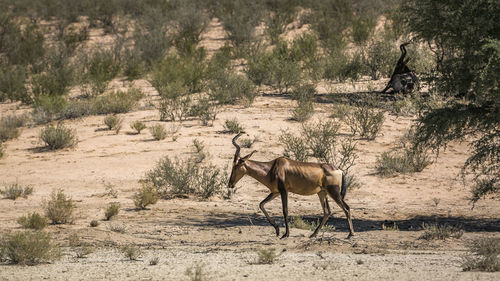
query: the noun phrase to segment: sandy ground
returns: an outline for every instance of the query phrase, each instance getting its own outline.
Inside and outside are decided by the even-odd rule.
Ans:
[[[103,116],[94,116],[63,122],[76,131],[79,141],[77,147],[54,152],[39,151],[42,145],[37,138],[42,126],[23,128],[20,138],[6,143],[6,155],[0,161],[0,184],[17,183],[34,186],[34,194],[25,199],[12,200],[0,199],[0,233],[22,230],[15,220],[20,216],[35,211],[43,213],[42,203],[54,189],[63,189],[77,204],[74,224],[50,226],[46,228],[63,248],[64,258],[51,264],[28,267],[0,264],[0,280],[190,280],[185,273],[187,268],[200,264],[207,279],[218,280],[500,280],[500,273],[462,272],[460,264],[470,242],[479,238],[500,236],[500,203],[489,198],[479,201],[473,210],[468,200],[470,186],[464,185],[458,174],[468,154],[467,143],[453,143],[422,173],[385,178],[375,175],[376,158],[383,152],[392,149],[394,143],[412,124],[413,118],[387,114],[380,136],[373,141],[357,140],[359,158],[352,169],[359,177],[362,187],[348,192],[346,199],[352,210],[356,236],[346,240],[348,231],[344,214],[334,205],[333,214],[327,224],[334,227],[333,231],[320,233],[316,239],[309,239],[310,231],[292,228],[289,239],[278,240],[257,206],[266,197],[267,189],[251,178],[244,178],[237,184],[240,188],[231,200],[216,198],[203,202],[195,198],[180,198],[160,201],[148,210],[135,211],[132,197],[145,173],[153,168],[158,160],[165,156],[186,158],[192,155],[193,139],[202,140],[210,153],[208,161],[229,171],[234,151],[231,141],[232,135],[222,133],[224,120],[236,117],[250,136],[259,139],[251,149],[242,149],[242,155],[255,149],[254,160],[266,161],[282,155],[283,149],[278,140],[282,130],[299,131],[301,124],[290,120],[294,102],[286,97],[262,93],[250,107],[230,106],[222,107],[213,126],[205,127],[196,120],[182,122],[177,140],[153,141],[148,131],[135,136],[128,125],[139,119],[148,125],[160,123],[170,127],[172,123],[160,122],[158,111],[146,105],[158,97],[146,81],[134,81],[147,95],[138,110],[120,116],[124,118],[123,130],[118,134],[104,130]],[[289,215],[315,219],[321,215],[321,208],[316,196],[289,195]],[[422,223],[436,223],[460,226],[465,232],[463,236],[442,241],[429,241],[418,238],[423,234]],[[328,95],[322,95],[315,107],[314,120],[327,119],[332,110]],[[95,248],[87,258],[76,258],[75,249],[69,246],[69,237],[77,234],[82,244]],[[217,29],[218,35],[203,37],[212,42],[202,42],[210,50],[223,46],[220,37],[225,35],[218,21],[211,21],[212,28]],[[257,264],[257,250],[274,248],[279,255],[274,264]],[[138,261],[127,260],[119,248],[134,244],[144,252]],[[319,93],[349,91],[372,86],[364,82],[321,89]],[[105,207],[113,201],[121,204],[120,214],[112,221],[103,221]],[[275,200],[266,205],[271,215],[283,226],[280,200]],[[14,104],[0,104],[0,115],[25,112],[27,108]],[[399,226],[399,231],[382,230],[382,224]],[[126,227],[122,234],[110,230],[116,225]],[[117,192],[116,198],[105,193],[110,186]],[[99,227],[89,227],[90,220],[100,220]],[[148,264],[155,256],[160,261],[156,266]],[[113,82],[115,87],[128,86],[118,80]],[[340,133],[349,134],[347,126]]]

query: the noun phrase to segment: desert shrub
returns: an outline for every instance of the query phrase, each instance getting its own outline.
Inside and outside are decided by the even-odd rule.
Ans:
[[[398,57],[398,51],[395,47],[395,44],[391,40],[384,36],[382,40],[374,40],[370,41],[368,45],[365,53],[363,57],[363,62],[367,67],[370,75],[372,79],[377,80],[382,76],[385,77],[389,77],[393,70],[393,64],[397,61]]]
[[[296,136],[288,131],[282,131],[282,132],[279,138],[280,143],[285,146],[284,151],[284,156],[294,159],[298,161],[307,161],[309,152],[308,151],[308,147],[305,142],[303,138]]]
[[[364,73],[364,65],[362,59],[362,55],[358,52],[351,55],[347,55],[342,52],[336,52],[328,55],[324,63],[324,67],[323,78],[334,81],[344,82],[349,79],[349,80],[354,81],[358,80],[360,76]]]
[[[266,2],[266,3],[270,12],[265,15],[266,28],[265,32],[270,39],[271,40],[271,44],[275,44],[278,40],[280,34],[284,33],[286,26],[292,22],[295,18],[297,11],[295,4],[297,4],[286,0],[280,0],[276,1],[270,1]]]
[[[272,248],[266,249],[262,248],[257,251],[258,258],[257,259],[257,263],[260,264],[273,264],[276,260],[277,256],[278,257],[274,248]]]
[[[86,75],[85,79],[89,82],[91,87],[94,94],[98,94],[103,93],[106,89],[109,81],[116,77],[120,69],[119,63],[117,59],[111,51],[107,50],[100,50],[88,55],[85,59]]]
[[[31,195],[33,191],[33,187],[28,185],[29,186],[23,186],[16,182],[16,183],[8,185],[2,190],[0,190],[0,194],[2,194],[5,198],[13,200],[15,200],[20,197],[21,197],[27,198],[27,196]]]
[[[112,203],[110,204],[109,204],[105,211],[105,219],[107,220],[111,220],[114,216],[118,215],[120,208],[120,204],[116,203]]]
[[[243,127],[236,118],[232,118],[234,119],[226,119],[224,125],[224,131],[225,133],[236,134],[244,131],[244,129]]]
[[[399,173],[405,174],[408,173],[421,172],[426,167],[432,163],[427,149],[424,147],[415,143],[414,138],[414,131],[410,129],[403,137],[399,139],[399,142],[392,151],[383,153],[377,158],[376,169],[379,174],[383,176],[393,176]]]
[[[212,126],[216,118],[218,109],[218,105],[214,102],[207,98],[201,98],[192,103],[189,114],[194,117],[199,117],[199,119],[204,126]]]
[[[463,257],[462,265],[463,271],[471,271],[475,270],[491,272],[500,271],[500,239],[496,238],[482,238],[484,239],[479,239],[470,244],[469,247],[470,254]]]
[[[204,267],[204,265],[200,264],[196,264],[196,265],[189,267],[186,269],[185,273],[189,278],[190,281],[207,281],[211,280],[207,274],[206,273]]]
[[[197,139],[194,139],[193,142],[193,154],[194,154],[192,158],[196,163],[200,163],[207,158],[208,154],[205,149],[205,145],[204,142]]]
[[[87,26],[80,26],[72,24],[71,24],[64,28],[64,29],[61,35],[61,41],[63,42],[67,49],[73,52],[82,42],[88,40],[89,36],[89,31]]]
[[[89,225],[92,227],[96,227],[99,226],[99,221],[95,220],[92,220]]]
[[[353,20],[352,25],[352,38],[354,43],[359,46],[363,46],[366,42],[372,35],[375,29],[376,23],[376,16],[372,15],[362,16]]]
[[[32,90],[35,98],[41,95],[56,96],[62,96],[68,93],[70,87],[73,82],[75,68],[69,60],[67,56],[59,51],[55,51],[50,55],[46,59],[44,72],[34,75],[32,79]]]
[[[140,134],[142,130],[143,130],[147,127],[146,126],[143,122],[136,120],[138,121],[134,121],[130,126],[132,129],[136,130],[137,134]]]
[[[157,141],[165,139],[167,136],[167,132],[164,126],[160,124],[157,124],[149,127],[150,132],[155,140],[157,140]]]
[[[21,27],[16,18],[12,14],[4,18],[5,22],[2,22],[3,31],[0,35],[0,52],[4,53],[6,60],[12,65],[34,65],[40,62],[40,61],[44,56],[45,52],[44,43],[44,35],[41,29],[35,24],[30,23]]]
[[[50,234],[40,231],[32,231],[29,230],[21,232],[11,233],[4,236],[0,245],[8,261],[15,264],[35,265],[40,263],[49,262],[60,258],[61,254],[59,247],[53,243]]]
[[[420,235],[420,239],[431,240],[435,239],[444,240],[451,237],[454,238],[459,238],[463,235],[464,231],[460,228],[455,226],[447,225],[441,225],[436,223],[430,224],[425,224],[425,222],[422,226],[424,230],[424,234]]]
[[[0,142],[0,159],[4,156],[5,152],[4,151],[4,147],[2,142]]]
[[[160,115],[160,121],[185,121],[187,117],[191,114],[191,108],[192,102],[190,96],[178,96],[180,97],[168,98],[162,98],[159,104],[158,108]]]
[[[126,92],[122,91],[117,91],[98,97],[93,100],[93,112],[96,114],[114,114],[125,113],[130,111],[136,106],[138,102],[144,95],[140,90],[133,88],[129,88]]]
[[[64,148],[73,147],[77,144],[78,141],[74,130],[67,128],[61,123],[58,123],[57,126],[50,124],[43,128],[40,133],[39,138],[43,143],[45,143],[47,148],[51,150],[55,150]]]
[[[153,266],[158,264],[160,260],[158,257],[154,257],[149,260],[149,265]]]
[[[361,105],[357,107],[354,107],[351,111],[346,117],[345,122],[350,127],[352,134],[358,134],[362,137],[371,140],[375,139],[381,128],[383,124],[385,118],[383,112],[372,108],[366,105]]]
[[[17,221],[23,228],[27,228],[31,229],[40,230],[46,227],[48,223],[47,219],[39,214],[35,212],[31,213],[26,216],[22,216],[17,219]]]
[[[27,77],[25,68],[21,66],[17,65],[0,65],[0,103],[8,99],[15,101],[20,101],[24,103],[31,103],[31,98],[27,91],[27,89],[25,85]]]
[[[317,228],[319,224],[320,223],[318,219],[311,221],[305,220],[301,217],[299,216],[295,216],[291,218],[290,223],[290,227],[306,230],[314,231]],[[333,226],[325,224],[322,228],[321,231],[327,232],[331,232],[335,229]]]
[[[112,225],[108,225],[110,226],[108,227],[110,231],[123,234],[124,233],[126,232],[126,227],[125,225],[111,224]]]
[[[116,115],[109,115],[104,118],[104,123],[108,128],[109,130],[113,130],[118,134],[122,127],[123,119],[120,117]]]
[[[392,222],[394,223],[391,225],[385,225],[385,223],[382,224],[382,230],[387,231],[399,231],[399,227],[397,226],[396,222]]]
[[[192,159],[182,160],[176,159],[172,161],[169,157],[165,157],[157,163],[155,168],[147,173],[145,177],[145,182],[152,185],[158,194],[163,198],[168,198],[174,196],[192,194],[205,199],[220,193],[227,183],[227,175],[224,170],[219,169],[215,166],[210,164],[202,164],[198,163]]]
[[[73,200],[65,195],[62,189],[52,191],[51,195],[49,200],[44,203],[46,215],[53,224],[63,224],[68,223],[72,221],[72,216],[75,205],[73,202]]]
[[[318,80],[322,78],[323,72],[322,66],[323,56],[319,50],[317,36],[312,33],[305,33],[298,37],[293,40],[291,47],[290,53],[290,57],[294,60],[299,62],[302,69],[304,75],[304,79],[309,80],[313,83]]]
[[[129,245],[122,248],[122,251],[129,260],[136,260],[143,254],[140,248],[137,247],[132,245]]]
[[[34,110],[32,114],[32,119],[35,124],[44,124],[59,118],[60,114],[65,108],[67,103],[65,98],[63,96],[55,95],[40,95],[35,98],[34,103]]]
[[[8,140],[17,138],[20,134],[20,132],[19,128],[23,126],[26,122],[28,118],[24,115],[7,115],[9,116],[5,116],[0,119],[0,142],[4,142]]]
[[[172,43],[172,36],[167,30],[169,17],[165,15],[165,10],[161,8],[157,9],[146,9],[138,20],[134,29],[133,40],[135,42],[134,49],[137,53],[140,61],[144,61],[149,68],[164,57],[166,51],[168,50]]]
[[[292,119],[297,120],[295,121],[303,122],[310,118],[314,112],[313,102],[314,98],[315,89],[314,85],[310,84],[306,84],[298,87],[292,92],[292,96],[297,102],[297,106],[292,112]]]
[[[132,81],[141,78],[144,74],[146,70],[143,62],[140,58],[136,51],[127,50],[124,56],[125,57],[123,62],[122,63],[123,73],[127,78],[128,81]]]
[[[156,204],[159,198],[159,197],[156,191],[152,185],[147,185],[145,184],[135,193],[133,197],[134,205],[139,209],[146,209],[147,206],[152,204]]]
[[[238,101],[242,101],[247,105],[251,104],[257,95],[255,87],[251,80],[250,80],[243,75],[237,74],[233,72],[220,72],[211,79],[208,85],[209,93],[211,99],[216,100],[220,104],[233,104]]]
[[[59,114],[60,118],[65,119],[73,119],[91,115],[95,113],[94,112],[92,101],[94,100],[89,100],[85,99],[81,100],[78,100],[74,99],[76,100],[71,100],[67,101],[65,106],[62,109]]]
[[[255,138],[241,138],[239,141],[239,145],[240,143],[241,147],[247,148],[251,148],[253,144],[257,141],[257,140],[256,136]]]
[[[177,1],[174,6],[175,10],[173,13],[173,20],[175,32],[173,40],[175,46],[179,53],[184,54],[189,54],[201,40],[200,36],[207,26],[209,22],[209,18],[207,14],[204,10],[199,8],[198,3],[191,1]]]
[[[95,249],[93,247],[87,246],[81,246],[83,247],[78,247],[74,249],[75,253],[77,258],[86,258],[89,254],[93,253]]]
[[[331,121],[324,121],[326,122],[308,123],[309,124],[303,123],[302,128],[302,135],[308,147],[311,152],[311,156],[315,157],[322,162],[330,163],[332,159],[332,154],[335,150],[334,149],[337,142],[337,135],[340,125]]]

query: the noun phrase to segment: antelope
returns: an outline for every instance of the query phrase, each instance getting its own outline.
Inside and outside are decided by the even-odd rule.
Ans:
[[[393,89],[392,93],[399,92],[403,91],[404,93],[411,92],[413,89],[416,83],[418,87],[418,78],[415,74],[407,65],[410,59],[411,58],[405,58],[407,53],[406,46],[411,43],[404,43],[400,45],[401,55],[396,64],[395,68],[387,85],[380,93],[386,93],[388,89],[392,87]]]
[[[269,188],[270,193],[264,200],[260,202],[259,206],[270,224],[275,228],[276,236],[279,236],[279,227],[269,215],[265,208],[265,204],[279,196],[281,196],[283,214],[285,223],[285,232],[281,239],[285,238],[289,236],[288,212],[288,191],[300,195],[318,195],[323,211],[323,217],[320,223],[310,237],[315,237],[320,229],[325,224],[331,213],[327,198],[328,195],[336,202],[345,213],[348,223],[350,232],[348,238],[354,235],[354,233],[351,217],[350,208],[344,200],[347,188],[345,180],[345,175],[341,170],[334,168],[331,164],[321,163],[300,162],[283,157],[279,157],[268,162],[261,162],[248,159],[257,151],[253,151],[244,157],[240,157],[240,147],[236,142],[242,133],[238,133],[232,140],[232,144],[237,148],[234,157],[232,170],[227,187],[233,189],[238,181],[247,174]]]

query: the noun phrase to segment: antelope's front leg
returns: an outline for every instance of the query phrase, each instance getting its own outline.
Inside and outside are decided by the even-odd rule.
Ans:
[[[279,180],[278,187],[278,188],[280,192],[282,203],[283,214],[285,223],[285,233],[281,238],[281,239],[289,237],[289,233],[288,214],[288,198],[287,200],[288,194],[283,183],[280,181]]]
[[[274,221],[274,220],[271,219],[268,214],[264,207],[266,203],[267,203],[272,200],[278,196],[278,193],[272,193],[268,195],[259,205],[260,208],[266,217],[269,223],[275,228],[276,232],[276,236],[279,236],[279,228]]]

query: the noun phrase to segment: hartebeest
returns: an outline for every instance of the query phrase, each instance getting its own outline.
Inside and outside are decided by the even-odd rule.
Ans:
[[[390,93],[394,93],[401,92],[408,93],[413,91],[414,86],[418,86],[418,78],[414,72],[406,65],[411,58],[405,58],[407,54],[406,46],[411,43],[404,43],[400,45],[401,55],[397,62],[393,72],[387,85],[380,93],[386,93],[389,88],[391,88],[394,90]]]
[[[288,210],[288,191],[300,195],[309,195],[318,194],[324,214],[321,222],[310,237],[315,237],[322,226],[324,225],[331,213],[330,208],[328,204],[327,195],[333,198],[344,212],[347,218],[350,232],[348,238],[354,234],[351,218],[350,208],[344,200],[347,187],[346,188],[345,176],[343,172],[329,164],[321,163],[300,162],[283,157],[277,158],[268,162],[261,162],[248,159],[257,151],[254,151],[244,157],[240,157],[240,147],[236,142],[242,133],[240,133],[233,138],[232,142],[236,149],[233,161],[233,166],[230,178],[228,184],[228,188],[234,188],[235,184],[245,175],[249,175],[270,189],[270,193],[259,205],[262,211],[271,225],[275,228],[277,237],[279,234],[279,228],[276,224],[269,216],[265,208],[265,204],[281,195],[284,220],[286,229],[285,233],[281,238],[289,237]]]

